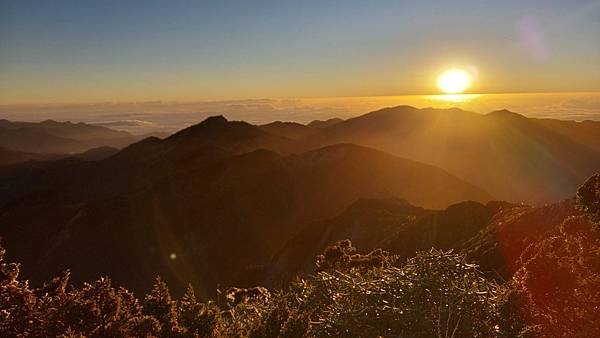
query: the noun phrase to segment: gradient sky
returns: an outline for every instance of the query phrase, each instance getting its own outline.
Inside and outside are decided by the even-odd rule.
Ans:
[[[448,67],[459,66],[476,71],[478,75],[471,92],[600,91],[600,1],[324,1],[57,1],[0,0],[0,104],[164,100],[202,100],[260,98],[395,95],[436,93],[435,76]]]

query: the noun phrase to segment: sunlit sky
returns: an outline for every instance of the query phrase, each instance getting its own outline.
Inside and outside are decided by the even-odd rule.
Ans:
[[[437,93],[436,77],[446,69],[460,67],[476,74],[470,93],[600,91],[600,1],[323,1],[18,1],[2,0],[0,6],[0,104],[166,100],[178,101],[265,98],[289,98],[425,94]]]

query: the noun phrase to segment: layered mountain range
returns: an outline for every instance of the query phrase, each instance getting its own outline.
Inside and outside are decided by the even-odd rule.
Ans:
[[[347,142],[379,149],[392,154],[437,166],[484,189],[498,199],[519,202],[541,204],[569,197],[574,194],[577,186],[600,167],[600,121],[579,122],[528,118],[506,110],[495,111],[487,114],[481,114],[455,109],[419,109],[408,106],[398,106],[377,111],[344,121],[337,121],[324,128],[313,128],[295,124],[295,128],[281,125],[276,131],[273,124],[267,126],[271,132],[294,139],[303,131],[308,135],[300,139],[314,146]]]
[[[138,290],[149,285],[135,285],[136,281],[151,282],[151,278],[141,278],[158,273],[175,282],[191,281],[212,290],[219,283],[252,283],[260,280],[273,254],[290,237],[312,221],[332,217],[361,197],[386,198],[403,196],[417,204],[437,208],[464,200],[487,201],[492,197],[482,190],[436,167],[397,157],[372,149],[350,144],[333,145],[306,152],[287,154],[297,146],[288,139],[270,134],[255,126],[242,122],[230,122],[221,117],[213,117],[163,140],[150,138],[130,146],[113,156],[101,161],[65,160],[25,171],[7,171],[0,179],[1,204],[0,219],[5,246],[29,266],[32,279],[45,278],[63,269],[74,268],[84,280],[104,272]],[[82,255],[86,257],[85,262],[77,259]],[[28,235],[28,242],[20,241]]]
[[[569,201],[549,206],[529,207],[519,203],[537,204],[571,198],[584,179],[600,168],[600,123],[530,119],[504,110],[484,115],[457,110],[420,109],[404,106],[379,110],[350,120],[316,121],[308,125],[280,122],[259,126],[215,116],[163,139],[150,137],[121,149],[102,148],[59,160],[32,158],[29,162],[0,167],[0,235],[8,253],[23,264],[25,276],[35,283],[72,268],[74,281],[92,280],[107,273],[117,282],[139,292],[147,291],[154,275],[159,274],[180,291],[189,281],[202,293],[209,295],[219,286],[279,285],[299,272],[308,272],[316,252],[340,239],[349,238],[363,249],[379,247],[407,257],[416,251],[433,247],[461,250],[473,255],[489,271],[503,277],[510,274],[510,252],[522,250],[527,238],[577,212]]]
[[[0,165],[12,164],[34,160],[40,160],[55,159],[87,151],[94,148],[106,147],[121,148],[139,140],[141,138],[128,133],[107,128],[84,123],[60,122],[49,120],[41,122],[16,122],[5,120],[0,120]]]

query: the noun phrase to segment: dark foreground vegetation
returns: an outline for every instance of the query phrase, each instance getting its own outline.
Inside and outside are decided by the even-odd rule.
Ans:
[[[181,337],[210,336],[288,337],[333,336],[466,337],[600,337],[600,321],[597,314],[600,309],[600,244],[597,226],[584,217],[573,217],[539,243],[529,247],[521,258],[521,266],[512,279],[502,284],[485,278],[476,265],[467,263],[462,255],[434,250],[418,253],[415,257],[402,262],[380,250],[364,255],[354,254],[350,241],[342,241],[328,248],[317,260],[317,273],[306,280],[296,280],[285,290],[270,293],[264,288],[239,289],[232,288],[218,295],[217,300],[204,302],[197,299],[191,286],[181,298],[173,299],[166,284],[158,277],[152,290],[140,300],[126,289],[112,286],[109,277],[79,286],[70,284],[68,271],[37,288],[30,287],[27,282],[18,278],[19,264],[2,262],[0,273],[0,336],[79,336],[114,337],[135,336]]]
[[[19,278],[19,264],[4,262],[4,250],[0,248],[0,337],[28,336],[165,337],[241,336],[246,337],[311,337],[332,336],[365,337],[389,336],[398,337],[600,337],[600,229],[600,174],[588,180],[578,191],[576,201],[579,214],[565,219],[559,226],[546,233],[523,251],[509,280],[497,281],[480,271],[477,265],[468,263],[463,255],[434,249],[419,252],[411,259],[403,259],[379,249],[366,254],[357,254],[350,240],[338,241],[317,257],[314,275],[304,279],[298,278],[280,291],[270,291],[261,287],[244,289],[234,288],[218,292],[214,300],[206,301],[197,299],[191,286],[180,299],[174,299],[165,283],[158,277],[150,292],[140,299],[128,290],[112,285],[108,277],[80,285],[70,284],[68,271],[38,287],[31,287],[28,282]]]

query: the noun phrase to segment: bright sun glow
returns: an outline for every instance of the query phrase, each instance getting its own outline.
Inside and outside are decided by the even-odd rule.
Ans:
[[[470,74],[466,71],[459,69],[449,69],[440,75],[437,80],[437,85],[440,90],[446,94],[457,94],[463,92],[470,87],[472,78]]]

